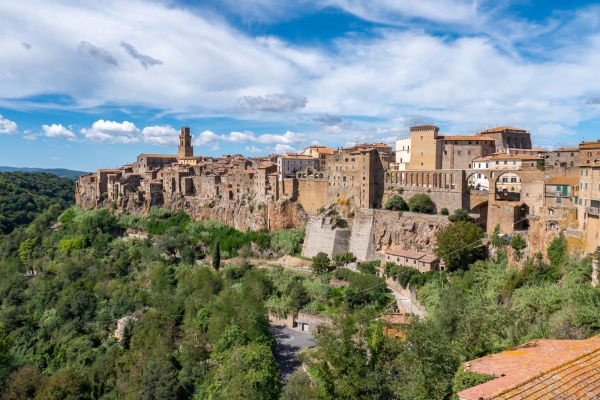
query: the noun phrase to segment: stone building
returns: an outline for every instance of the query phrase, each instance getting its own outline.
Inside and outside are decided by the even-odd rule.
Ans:
[[[323,146],[314,145],[307,148],[300,154],[302,154],[319,160],[318,163],[318,170],[324,171],[326,167],[327,160],[327,156],[332,154],[337,150],[329,147]]]
[[[495,143],[496,152],[506,152],[507,149],[531,149],[532,147],[530,133],[523,129],[506,126],[502,126],[493,128],[479,132],[476,136],[493,139]]]
[[[564,206],[569,207],[573,205],[577,205],[579,196],[579,178],[575,177],[555,177],[545,182],[544,187],[545,187],[544,194],[544,206]]]
[[[575,164],[580,166],[585,165],[594,165],[600,162],[600,138],[599,140],[584,142],[580,143],[579,148],[579,152],[577,160]]]
[[[410,164],[411,154],[411,136],[402,138],[396,140],[396,151],[395,162],[398,170],[406,170],[408,165]]]
[[[550,152],[545,155],[545,168],[571,168],[578,167],[579,163],[579,147],[575,148],[561,148],[554,150]]]
[[[441,268],[443,271],[443,267],[440,267],[440,259],[434,255],[416,251],[400,250],[396,250],[388,249],[383,252],[383,259],[386,261],[393,262],[397,264],[407,266],[416,269],[420,272],[437,271]]]

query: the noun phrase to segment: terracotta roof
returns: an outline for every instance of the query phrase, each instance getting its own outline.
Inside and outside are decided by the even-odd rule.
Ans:
[[[174,158],[174,159],[178,158],[177,155],[173,155],[157,154],[146,154],[144,153],[139,156],[143,156],[149,158]]]
[[[571,399],[594,398],[600,391],[600,380],[597,376],[597,372],[600,368],[600,335],[586,340],[536,340],[506,351],[464,363],[466,369],[475,372],[492,375],[497,377],[490,381],[463,391],[458,394],[461,399],[471,400],[486,399],[551,399],[558,398]]]
[[[577,152],[581,149],[577,148],[560,148],[552,151],[552,152],[556,153],[557,152]]]
[[[428,254],[427,254],[418,260],[418,261],[427,263],[431,263],[439,260],[439,258],[434,255]]]
[[[578,186],[579,184],[579,178],[577,177],[555,177],[545,182],[545,185],[559,185]]]
[[[410,322],[410,317],[408,317],[403,314],[385,314],[381,316],[382,320],[392,325],[400,325],[409,324]]]
[[[270,162],[266,162],[268,163],[264,163],[258,166],[258,169],[266,169],[274,166],[276,165]]]
[[[495,154],[485,157],[479,159],[476,161],[484,161],[491,160],[489,161],[500,160],[530,160],[541,161],[542,159],[537,156],[528,154],[507,154],[501,153],[499,154]]]
[[[494,141],[494,139],[490,138],[485,138],[477,136],[449,136],[441,135],[436,138],[439,140],[443,140],[464,141]]]
[[[439,259],[434,255],[429,254],[425,253],[405,250],[393,250],[389,249],[383,253],[386,254],[414,259],[418,260],[418,261],[430,263]]]
[[[486,133],[493,133],[502,132],[506,130],[526,133],[527,131],[523,129],[509,126],[499,126],[501,127],[491,128],[480,132],[477,134]]]
[[[587,141],[589,142],[584,142],[580,143],[579,148],[582,149],[600,149],[600,141]]]

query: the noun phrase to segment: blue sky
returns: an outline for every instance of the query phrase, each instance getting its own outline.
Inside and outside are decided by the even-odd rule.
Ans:
[[[76,0],[0,2],[0,121],[0,165],[70,168],[84,170],[118,166],[133,161],[139,153],[175,153],[179,126],[191,126],[196,154],[216,156],[237,152],[250,156],[298,150],[315,143],[338,147],[359,141],[381,141],[393,144],[394,138],[406,136],[410,125],[435,122],[444,134],[469,134],[497,125],[511,125],[531,130],[534,145],[549,148],[600,138],[600,7],[592,2],[543,1],[395,0],[207,0],[203,1],[113,0],[92,3]]]

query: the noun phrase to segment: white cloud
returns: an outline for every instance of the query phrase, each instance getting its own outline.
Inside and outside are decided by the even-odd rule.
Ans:
[[[573,138],[580,122],[599,119],[600,80],[596,77],[600,59],[600,7],[586,7],[572,13],[557,14],[544,23],[529,23],[492,9],[487,11],[490,1],[436,0],[326,0],[304,1],[291,6],[275,0],[254,0],[242,3],[227,0],[227,4],[250,16],[265,13],[277,18],[295,18],[289,7],[300,13],[333,6],[369,21],[382,21],[389,25],[363,34],[355,32],[340,36],[322,46],[293,44],[279,38],[247,35],[210,14],[173,6],[170,2],[133,0],[129,1],[106,0],[91,8],[82,2],[34,0],[23,2],[0,2],[0,13],[4,18],[0,31],[7,37],[21,37],[34,45],[28,52],[18,40],[0,42],[0,66],[1,108],[26,107],[9,99],[22,99],[48,92],[73,97],[75,106],[90,109],[102,105],[140,106],[175,114],[241,118],[231,108],[239,98],[242,108],[252,111],[280,111],[243,114],[250,130],[255,124],[276,122],[285,129],[296,129],[288,114],[295,111],[306,122],[319,115],[342,116],[340,121],[317,121],[333,133],[351,135],[366,128],[368,124],[345,126],[345,121],[371,121],[383,131],[373,134],[392,135],[394,127],[409,126],[413,115],[463,133],[484,125],[508,124],[527,128],[541,136],[539,142],[555,140],[551,133],[561,129]],[[258,135],[254,141],[243,134],[196,138],[197,142],[214,144],[220,141],[290,145],[294,142]],[[152,60],[166,60],[159,68],[139,69],[138,58],[130,58],[118,44],[132,43]],[[144,134],[114,134],[108,131],[90,129],[88,139],[111,142],[139,142]],[[319,139],[318,133],[306,134],[306,140]],[[153,141],[168,141],[151,135]],[[559,126],[552,131],[543,126]]]
[[[62,126],[62,124],[54,124],[50,125],[43,125],[42,130],[44,131],[44,135],[48,137],[59,138],[71,140],[77,140],[77,136],[73,132],[66,128]]]
[[[267,147],[267,150],[271,153],[275,154],[294,153],[298,153],[300,150],[293,147],[289,145],[283,144],[277,144],[276,146],[272,147]]]
[[[178,146],[179,142],[179,134],[181,133],[169,125],[164,126],[153,126],[145,127],[141,132],[144,142],[150,144],[161,146]]]
[[[18,133],[18,128],[17,124],[10,120],[6,119],[1,115],[0,116],[0,134],[14,134]]]
[[[253,146],[248,146],[244,149],[246,152],[255,153],[260,153],[264,151],[252,145]]]
[[[130,44],[125,42],[120,42],[120,46],[124,48],[127,53],[133,58],[139,61],[142,66],[146,69],[151,66],[164,64],[161,60],[155,59],[148,55],[140,54],[134,46]]]
[[[23,139],[31,141],[33,141],[37,140],[37,135],[33,134],[27,134],[29,135],[25,135],[24,134]]]
[[[253,132],[247,131],[243,132],[230,132],[229,136],[224,138],[224,140],[237,143],[244,143],[250,141],[255,141],[256,139]]]
[[[81,129],[81,133],[88,139],[93,141],[109,143],[121,143],[126,144],[139,143],[140,139],[139,135],[140,131],[133,123],[126,121],[121,123],[114,121],[106,121],[101,119],[93,123],[92,127],[89,129]]]
[[[59,157],[50,157],[50,160],[57,161],[55,160],[59,160]]]
[[[193,139],[193,144],[199,146],[201,146],[209,144],[213,144],[213,149],[215,149],[214,146],[215,145],[217,146],[216,149],[218,149],[218,142],[220,139],[221,141],[223,137],[218,135],[211,131],[206,130],[201,133],[197,137]]]
[[[295,144],[304,142],[307,138],[304,134],[300,134],[289,131],[282,135],[266,134],[259,136],[256,140],[261,143],[268,144]]]

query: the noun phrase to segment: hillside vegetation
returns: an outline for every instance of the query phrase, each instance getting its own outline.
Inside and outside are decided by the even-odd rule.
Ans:
[[[74,204],[74,182],[67,178],[60,178],[55,175],[48,173],[0,172],[0,234],[6,234],[12,232],[15,228],[26,225],[33,221],[37,215],[54,205],[58,206],[61,210]]]
[[[404,340],[385,338],[379,316],[393,303],[374,265],[361,265],[361,273],[340,269],[317,276],[276,267],[256,269],[245,261],[257,253],[296,252],[302,242],[302,232],[239,232],[215,221],[192,221],[186,214],[153,208],[148,215],[115,216],[107,209],[84,211],[76,206],[61,213],[57,205],[38,215],[29,226],[0,238],[0,386],[3,399],[363,399],[450,399],[457,391],[489,377],[467,377],[459,371],[460,362],[500,351],[536,338],[580,339],[600,332],[600,292],[589,284],[590,260],[577,261],[567,258],[565,242],[558,238],[549,248],[551,264],[545,264],[539,255],[527,261],[520,270],[506,263],[504,244],[498,242],[494,257],[448,274],[429,275],[423,280],[404,277],[406,269],[392,264],[385,270],[405,285],[419,284],[419,299],[428,309],[426,320],[415,318],[408,325],[395,327],[403,331]],[[302,352],[299,357],[306,363],[309,372],[297,371],[284,383],[280,382],[267,312],[282,315],[302,310],[331,317],[333,323],[315,336],[316,347]],[[219,245],[222,260],[212,267],[211,256]],[[125,322],[120,339],[115,336],[119,319]],[[334,277],[348,286],[335,287],[330,280]],[[58,229],[49,229],[57,220],[63,223]],[[237,257],[238,264],[230,264],[231,257]]]

